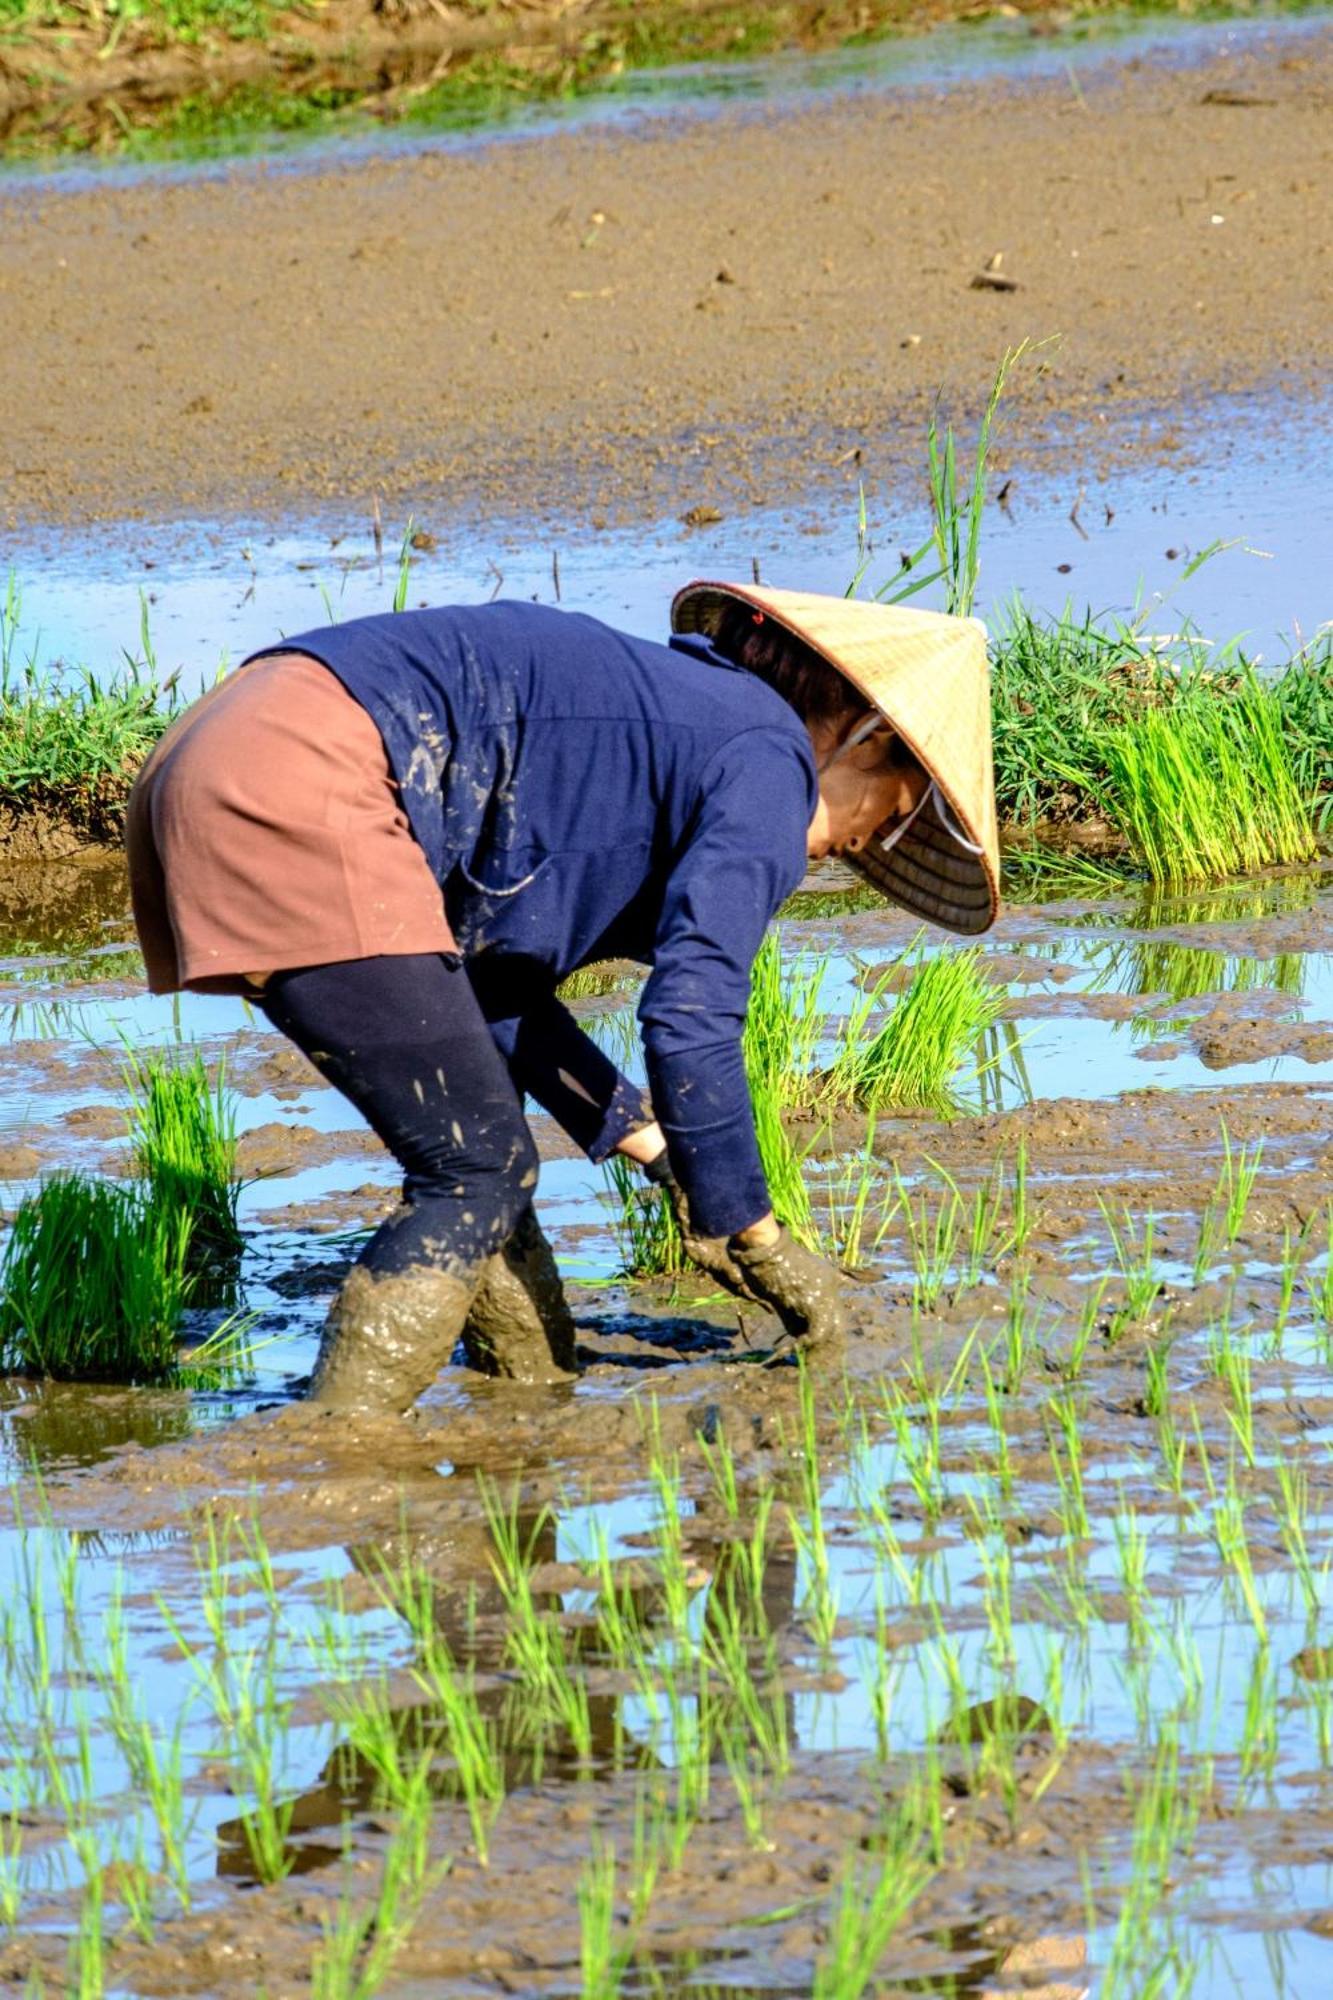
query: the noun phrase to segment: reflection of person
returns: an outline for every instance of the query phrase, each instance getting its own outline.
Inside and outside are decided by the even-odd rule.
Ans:
[[[691,585],[676,598],[670,648],[633,639],[589,618],[522,603],[392,614],[309,632],[257,656],[179,719],[148,762],[131,799],[128,833],[135,912],[153,991],[190,987],[248,993],[366,1117],[405,1169],[404,1204],[370,1240],[334,1304],[310,1393],[343,1407],[405,1408],[429,1383],[460,1337],[480,1364],[545,1379],[573,1367],[573,1329],[531,1204],[537,1164],[519,1093],[531,1093],[596,1160],[618,1149],[671,1185],[695,1260],[725,1285],[772,1308],[788,1332],[818,1340],[841,1326],[840,1277],[775,1222],[761,1169],[740,1051],[750,968],[768,922],[814,856],[845,855],[897,902],[960,932],[984,930],[996,911],[997,868],[984,636],[974,622],[842,600],[726,585]],[[652,966],[639,1006],[652,1104],[597,1050],[555,998],[557,981],[579,966],[616,955]]]

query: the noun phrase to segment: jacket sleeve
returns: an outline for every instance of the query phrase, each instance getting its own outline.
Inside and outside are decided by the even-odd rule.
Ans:
[[[654,1111],[642,1088],[624,1076],[554,995],[546,995],[520,1015],[490,1021],[491,1035],[507,1061],[515,1086],[542,1105],[576,1144],[596,1162],[606,1158],[624,1136],[652,1121]]]
[[[731,739],[703,774],[699,802],[668,877],[650,976],[638,1007],[653,1105],[666,1137],[672,1166],[689,1202],[693,1222],[704,1235],[730,1235],[756,1221],[771,1206],[758,1150],[742,1048],[752,964],[770,920],[805,874],[808,830],[817,796],[813,767],[790,736],[776,730],[753,730]]]

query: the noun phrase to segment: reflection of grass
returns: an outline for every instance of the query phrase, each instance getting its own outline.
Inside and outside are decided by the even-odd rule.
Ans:
[[[1090,951],[1089,958],[1097,965],[1091,991],[1114,990],[1135,996],[1163,998],[1176,1004],[1218,994],[1276,991],[1298,999],[1303,997],[1309,959],[1302,953],[1279,953],[1267,958],[1241,955],[1204,947],[1188,946],[1166,939],[1130,940]]]

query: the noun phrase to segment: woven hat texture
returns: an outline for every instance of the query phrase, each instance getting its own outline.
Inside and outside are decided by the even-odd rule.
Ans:
[[[935,924],[971,936],[993,924],[999,908],[999,858],[992,749],[990,691],[985,628],[978,620],[866,601],[723,582],[692,582],[678,593],[672,605],[672,629],[714,637],[726,606],[740,603],[773,618],[836,668],[885,717],[936,783],[962,842],[931,802],[893,847],[884,847],[890,824],[848,860],[891,900]]]

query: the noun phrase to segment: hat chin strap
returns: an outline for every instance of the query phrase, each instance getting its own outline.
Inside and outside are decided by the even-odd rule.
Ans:
[[[927,805],[933,802],[936,815],[944,829],[965,851],[979,856],[983,851],[982,844],[967,839],[957,824],[936,782],[932,780],[912,811],[886,836],[878,840],[878,851],[881,856],[888,853],[904,836]]]

